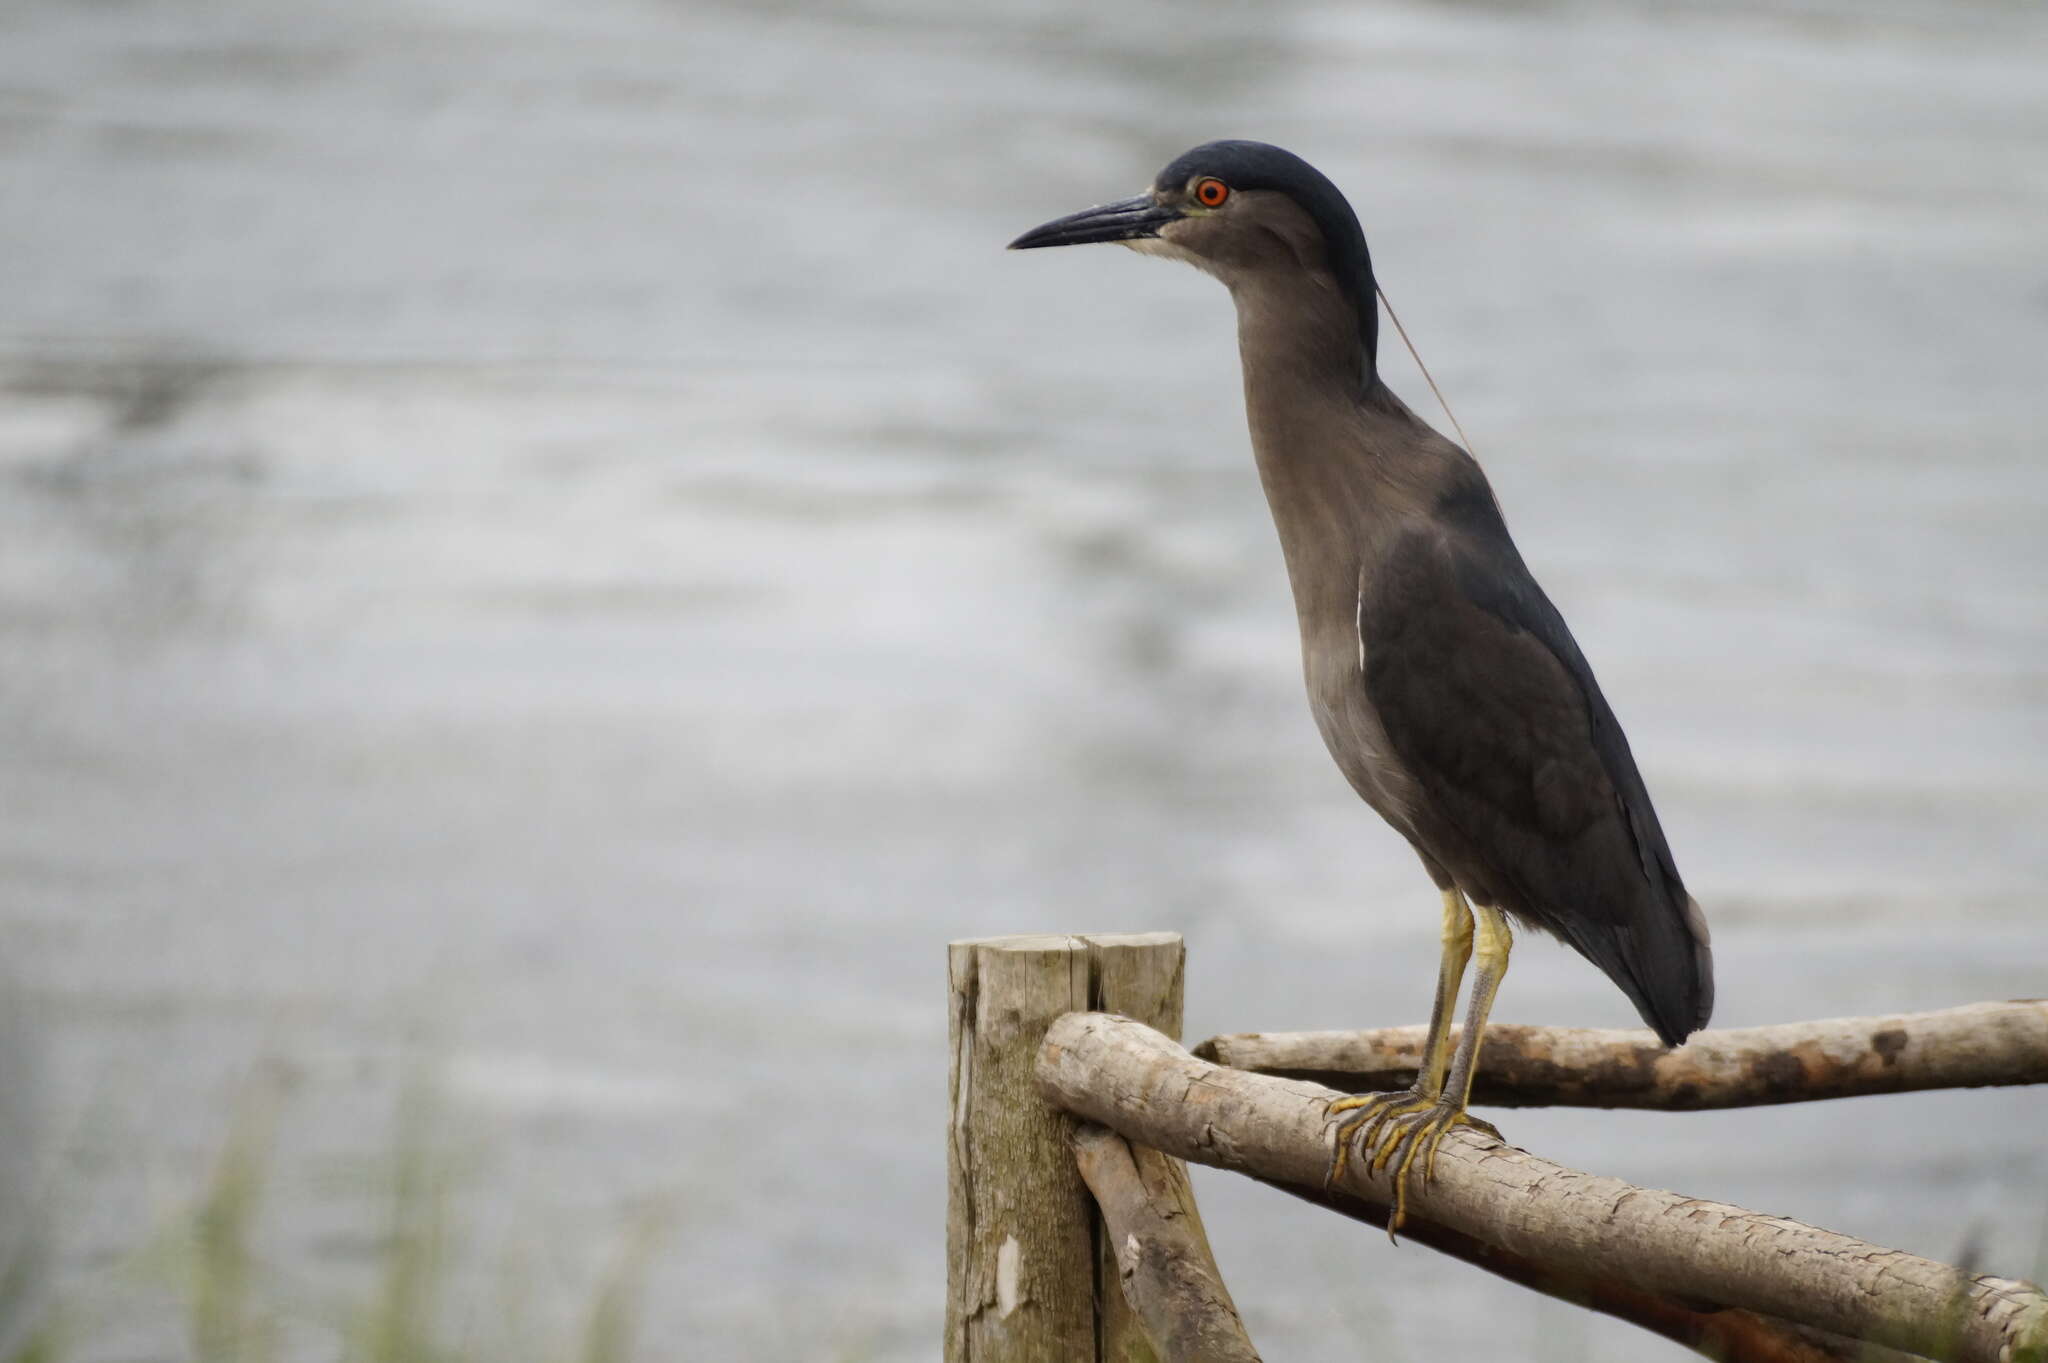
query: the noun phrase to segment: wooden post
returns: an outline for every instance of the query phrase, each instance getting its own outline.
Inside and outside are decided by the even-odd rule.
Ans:
[[[1184,947],[1178,933],[1037,935],[960,941],[949,945],[951,1071],[948,1158],[948,1291],[944,1354],[946,1363],[1152,1363],[1155,1357],[1119,1287],[1119,1271],[1068,1141],[1074,1124],[1039,1098],[1034,1075],[1039,1046],[1049,1024],[1065,1013],[1087,1009],[1122,1013],[1174,1037],[1182,1026]]]

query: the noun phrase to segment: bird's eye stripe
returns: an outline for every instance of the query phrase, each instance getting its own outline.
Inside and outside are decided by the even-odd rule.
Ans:
[[[1195,195],[1198,201],[1205,206],[1215,208],[1223,204],[1229,196],[1230,190],[1222,181],[1214,178],[1204,178],[1195,186]]]

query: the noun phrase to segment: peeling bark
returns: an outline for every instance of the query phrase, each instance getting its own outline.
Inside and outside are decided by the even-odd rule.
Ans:
[[[1443,1140],[1435,1182],[1414,1181],[1409,1190],[1410,1216],[1566,1276],[1684,1300],[1696,1306],[1733,1308],[1896,1349],[1969,1363],[2041,1363],[2048,1358],[2048,1297],[2030,1283],[1979,1275],[1778,1217],[1567,1169],[1461,1128]],[[1337,1094],[1307,1082],[1262,1076],[1208,1064],[1157,1033],[1120,1017],[1075,1013],[1052,1024],[1037,1059],[1037,1085],[1047,1101],[1166,1153],[1309,1189],[1321,1187],[1330,1161],[1328,1104]],[[1337,1191],[1385,1206],[1390,1181],[1351,1162]]]
[[[1495,1023],[1487,1027],[1474,1094],[1474,1102],[1491,1106],[1559,1106],[1699,1110],[1934,1089],[2048,1083],[2048,1000],[2020,1000],[1901,1015],[1823,1020],[1701,1033],[1681,1048],[1667,1049],[1648,1031],[1551,1028]],[[1322,1083],[1349,1092],[1405,1089],[1414,1080],[1425,1028],[1406,1026],[1354,1032],[1247,1033],[1218,1036],[1200,1044],[1193,1053],[1231,1068]]]
[[[1115,1133],[1089,1122],[1078,1126],[1073,1142],[1078,1167],[1101,1209],[1125,1298],[1143,1324],[1145,1334],[1162,1363],[1260,1363],[1212,1256],[1183,1164],[1146,1147],[1131,1145]]]
[[[1921,1363],[1921,1357],[1749,1311],[1704,1304],[1676,1294],[1652,1292],[1614,1281],[1582,1277],[1540,1259],[1517,1255],[1434,1223],[1418,1220],[1411,1214],[1401,1229],[1401,1236],[1538,1292],[1635,1325],[1690,1348],[1717,1363]],[[1389,1209],[1343,1193],[1299,1187],[1259,1177],[1270,1187],[1384,1230]]]

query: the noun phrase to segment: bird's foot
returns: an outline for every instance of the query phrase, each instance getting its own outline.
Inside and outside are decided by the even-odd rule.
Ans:
[[[1473,1116],[1446,1096],[1414,1090],[1362,1095],[1337,1099],[1328,1106],[1329,1115],[1348,1114],[1335,1127],[1333,1156],[1325,1178],[1326,1189],[1343,1174],[1354,1146],[1371,1174],[1392,1167],[1394,1200],[1387,1224],[1392,1239],[1404,1220],[1408,1177],[1420,1155],[1425,1186],[1434,1179],[1435,1155],[1445,1133],[1457,1126],[1470,1126],[1501,1140],[1497,1127]]]

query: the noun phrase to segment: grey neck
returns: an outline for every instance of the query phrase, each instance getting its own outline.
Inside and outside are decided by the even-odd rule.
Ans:
[[[1309,272],[1275,273],[1230,282],[1237,309],[1247,417],[1260,475],[1274,517],[1302,621],[1353,609],[1359,572],[1373,556],[1375,540],[1392,529],[1415,498],[1420,469],[1410,456],[1418,433],[1428,432],[1378,380],[1362,340],[1355,310],[1332,281]]]
[[[1315,272],[1265,272],[1230,283],[1238,314],[1240,349],[1248,395],[1255,388],[1308,386],[1317,396],[1358,404],[1376,383],[1375,359],[1365,345],[1356,310],[1331,278]]]

